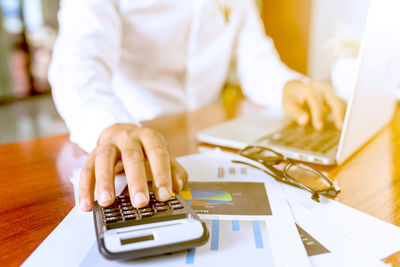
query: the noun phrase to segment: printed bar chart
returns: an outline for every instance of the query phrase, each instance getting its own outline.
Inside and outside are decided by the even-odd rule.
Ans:
[[[240,221],[236,220],[233,220],[232,223],[232,230],[235,231],[240,231]]]
[[[220,221],[218,220],[212,220],[211,240],[211,250],[218,250],[219,242],[219,231]]]
[[[232,177],[236,175],[247,175],[247,168],[243,167],[219,167],[218,170],[218,176],[217,174],[218,179],[222,179],[228,176],[231,177]]]
[[[202,256],[208,255],[216,257],[218,252],[221,251],[228,252],[234,243],[238,242],[243,243],[241,247],[242,251],[241,253],[246,253],[246,256],[257,257],[258,253],[257,251],[264,251],[270,244],[264,244],[265,237],[267,230],[267,226],[265,221],[255,221],[233,220],[220,220],[217,219],[213,220],[204,220],[206,223],[211,235],[208,243],[205,245],[196,249],[189,250],[186,255],[186,264],[188,265],[199,264],[196,260],[196,254],[202,254]]]

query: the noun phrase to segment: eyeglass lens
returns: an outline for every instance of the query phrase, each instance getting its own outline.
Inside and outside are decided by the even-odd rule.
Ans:
[[[292,178],[293,179],[303,184],[316,191],[320,191],[329,189],[331,185],[332,184],[319,174],[306,166],[302,164],[292,164],[287,166],[286,170],[286,174]]]
[[[241,155],[258,162],[262,164],[267,168],[264,171],[281,181],[289,183],[309,191],[314,191],[313,198],[318,201],[318,194],[328,195],[334,197],[340,192],[340,188],[334,185],[331,180],[318,171],[309,166],[291,159],[287,159],[281,154],[271,149],[257,146],[248,146],[240,152]]]

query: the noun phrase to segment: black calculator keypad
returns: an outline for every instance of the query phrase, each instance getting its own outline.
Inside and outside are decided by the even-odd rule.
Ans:
[[[184,207],[176,197],[171,197],[170,200],[163,202],[157,200],[152,192],[150,194],[150,200],[148,205],[142,208],[134,208],[131,204],[129,196],[117,196],[114,202],[111,206],[105,208],[101,208],[102,213],[102,217],[105,224],[128,221],[133,220],[139,220],[143,218],[151,217],[159,213],[164,213],[169,210],[176,210],[184,208]]]

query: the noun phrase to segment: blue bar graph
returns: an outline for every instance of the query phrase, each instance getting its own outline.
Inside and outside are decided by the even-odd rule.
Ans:
[[[219,246],[219,233],[220,221],[218,220],[212,220],[212,225],[211,242],[211,250],[218,250]]]
[[[194,248],[192,249],[190,249],[187,253],[186,260],[186,264],[194,264],[194,261],[196,249]]]
[[[250,221],[246,221],[248,222],[237,220],[231,220],[232,226],[232,235],[236,235],[233,232],[238,232],[245,231],[249,233],[250,235],[248,238],[251,238],[251,226],[253,232],[255,249],[264,249],[262,233],[261,227],[263,226],[261,221]],[[223,223],[221,226],[221,222],[218,218],[211,221],[211,227],[209,228],[211,233],[210,240],[210,251],[216,251],[220,250],[220,238],[224,238],[220,236],[220,227],[226,227],[230,224]],[[186,265],[192,265],[195,263],[196,249],[190,249],[186,254]],[[200,249],[197,254],[205,253]],[[224,234],[228,234],[225,231]]]
[[[263,243],[262,236],[261,232],[260,223],[259,221],[253,221],[253,226],[254,236],[256,248],[264,248]]]
[[[235,231],[240,231],[240,221],[236,220],[232,220],[232,230]]]

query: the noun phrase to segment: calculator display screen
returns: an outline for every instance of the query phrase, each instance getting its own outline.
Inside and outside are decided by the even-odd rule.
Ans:
[[[147,236],[134,237],[136,238],[122,239],[120,241],[122,246],[123,245],[129,244],[145,241],[154,240],[154,236],[152,235],[145,235]]]

